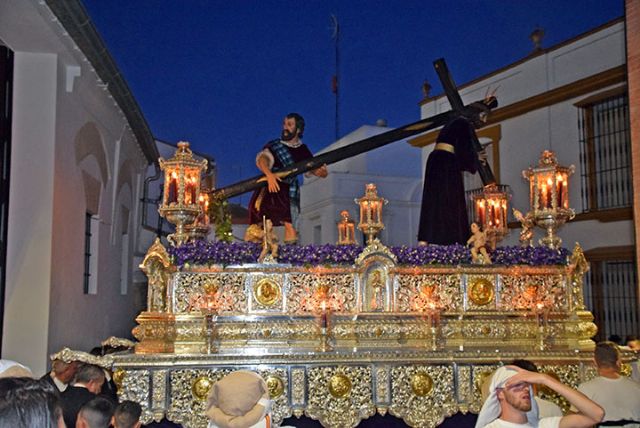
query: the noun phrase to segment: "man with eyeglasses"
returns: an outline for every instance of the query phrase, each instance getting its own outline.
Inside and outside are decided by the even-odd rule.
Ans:
[[[565,385],[548,375],[541,373],[530,372],[515,366],[505,366],[497,369],[492,378],[489,391],[489,395],[483,406],[474,428],[588,428],[600,422],[604,416],[604,410],[597,404],[578,391]],[[544,385],[563,397],[577,409],[578,413],[539,419],[537,405],[533,399],[532,384]]]

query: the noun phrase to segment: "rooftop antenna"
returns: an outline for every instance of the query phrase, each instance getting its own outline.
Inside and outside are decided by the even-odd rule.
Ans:
[[[332,38],[335,43],[335,73],[332,79],[332,91],[335,96],[335,140],[337,141],[339,137],[339,86],[340,58],[339,51],[340,29],[337,17],[332,14],[331,17],[333,34],[332,32]]]

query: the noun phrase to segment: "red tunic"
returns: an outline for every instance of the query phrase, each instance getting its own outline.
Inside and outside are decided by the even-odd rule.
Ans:
[[[274,226],[281,226],[284,222],[291,223],[292,219],[290,206],[293,204],[299,208],[299,200],[291,200],[289,193],[289,184],[283,180],[279,182],[280,189],[277,192],[271,193],[264,187],[255,191],[252,196],[249,205],[249,224],[260,224],[263,219],[263,215],[267,218],[271,220]],[[300,146],[293,148],[286,146],[294,162],[295,163],[312,157],[312,154],[305,144],[301,144]],[[275,172],[285,167],[274,151],[269,148],[269,143],[263,147],[270,151],[274,159],[274,164],[271,169]],[[297,180],[297,176],[292,179]],[[259,207],[256,206],[259,201]]]

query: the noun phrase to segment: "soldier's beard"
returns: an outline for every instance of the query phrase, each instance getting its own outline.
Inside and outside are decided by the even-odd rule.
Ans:
[[[297,134],[297,130],[293,132],[291,132],[285,129],[283,129],[281,135],[281,140],[286,141],[290,141],[295,138],[295,137]]]

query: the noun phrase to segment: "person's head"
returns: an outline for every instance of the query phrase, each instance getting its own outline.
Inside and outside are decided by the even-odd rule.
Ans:
[[[0,359],[0,378],[15,377],[26,377],[33,378],[33,374],[29,368],[21,364],[11,360]]]
[[[297,137],[302,138],[304,133],[305,123],[304,118],[300,114],[296,113],[288,113],[283,122],[283,127],[282,132],[281,139],[285,141],[289,141]]]
[[[511,381],[513,377],[521,371],[520,367],[504,366],[497,369],[491,377],[488,393],[477,420],[476,427],[483,427],[496,419],[500,418],[514,422],[522,423],[524,417],[532,425],[536,426],[538,419],[538,410],[537,406],[533,400],[532,389],[530,383],[522,381],[515,383]]]
[[[139,428],[141,425],[140,418],[142,410],[140,404],[129,400],[119,403],[115,410],[112,421],[112,425],[116,428]]]
[[[615,343],[608,341],[603,342],[599,342],[596,346],[594,353],[594,360],[598,369],[613,369],[617,371],[619,370],[621,366],[620,353],[618,347]]]
[[[50,383],[26,377],[9,377],[0,379],[0,428],[30,428],[34,427],[45,428],[61,428],[65,427],[62,415],[62,410],[58,395]]]
[[[103,385],[105,381],[105,375],[103,369],[95,365],[89,364],[83,364],[78,370],[75,380],[76,382],[85,386],[88,390],[96,395],[100,393]]]
[[[517,359],[510,363],[510,365],[514,366],[519,367],[528,371],[535,372],[539,372],[539,371],[536,365],[532,362],[528,360],[522,359]],[[535,395],[537,392],[537,385],[532,385],[533,390]]]
[[[479,225],[475,222],[472,222],[470,226],[470,229],[472,233],[475,233],[479,231],[480,229]]]
[[[526,382],[520,382],[514,385],[504,386],[496,389],[496,395],[500,403],[502,410],[505,411],[505,407],[509,407],[512,409],[525,413],[530,411],[532,407],[532,401],[530,384]]]
[[[76,422],[76,428],[108,428],[111,421],[114,409],[113,403],[108,399],[104,397],[96,397],[91,400],[82,406],[78,414]]]
[[[61,382],[66,384],[70,383],[73,379],[79,367],[80,363],[76,361],[74,361],[67,363],[62,360],[55,359],[52,363],[52,370],[56,378]]]

